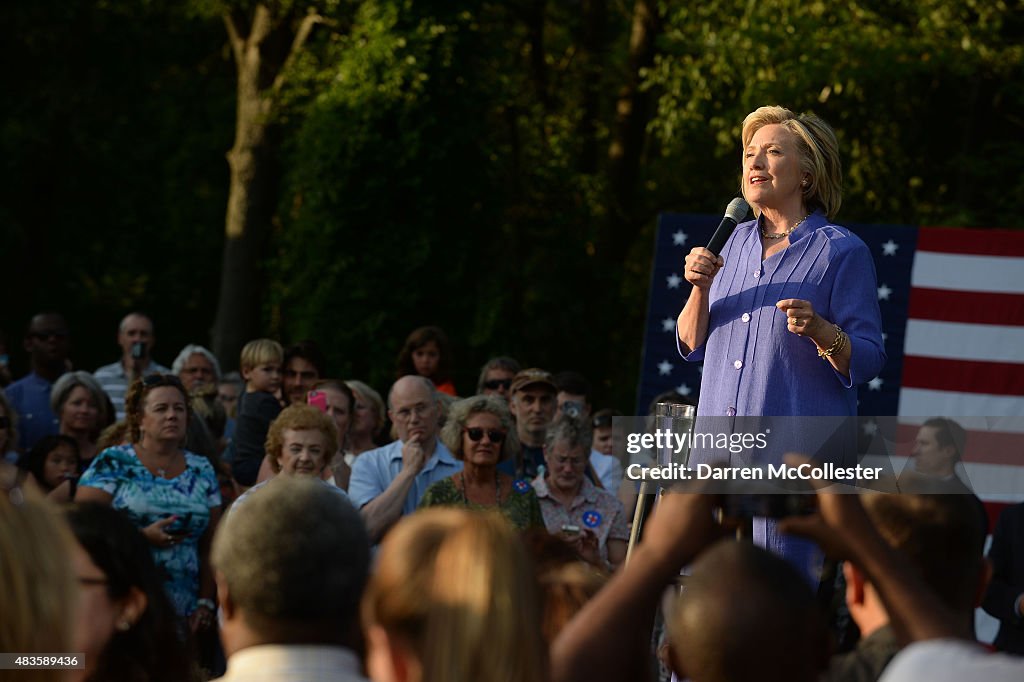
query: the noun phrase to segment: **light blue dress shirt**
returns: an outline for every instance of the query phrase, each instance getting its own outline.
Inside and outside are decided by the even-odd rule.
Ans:
[[[348,493],[350,499],[357,509],[361,508],[384,492],[401,471],[403,463],[402,458],[402,442],[397,440],[390,444],[364,453],[358,456],[353,464]],[[403,515],[410,514],[416,510],[423,495],[432,484],[451,476],[463,469],[463,463],[456,459],[438,438],[434,452],[415,479],[403,505]]]

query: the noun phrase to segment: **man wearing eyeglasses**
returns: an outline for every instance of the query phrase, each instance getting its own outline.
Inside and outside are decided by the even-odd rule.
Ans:
[[[171,373],[170,369],[152,360],[150,354],[155,342],[154,326],[152,320],[144,313],[134,312],[125,316],[119,326],[117,341],[122,350],[122,358],[117,362],[101,367],[94,372],[94,376],[109,397],[116,413],[116,418],[119,422],[125,417],[124,397],[128,387],[135,378],[158,373]]]
[[[427,489],[434,483],[449,477],[461,470],[462,465],[438,438],[441,414],[436,392],[431,381],[425,377],[410,375],[401,378],[393,385],[388,397],[389,415],[398,433],[398,440],[388,445],[363,453],[354,462],[348,490],[352,503],[360,509],[372,541],[377,544],[385,533],[401,516],[414,512]]]
[[[34,316],[31,320],[24,339],[24,347],[30,356],[31,370],[28,375],[7,387],[6,394],[13,408],[18,414],[19,447],[26,451],[45,436],[57,434],[59,422],[51,407],[50,394],[53,383],[69,369],[67,362],[70,346],[68,327],[63,317],[56,313],[41,313]]]

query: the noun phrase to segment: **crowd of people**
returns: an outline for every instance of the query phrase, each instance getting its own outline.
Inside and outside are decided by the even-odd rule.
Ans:
[[[91,373],[72,368],[68,326],[61,315],[47,311],[30,319],[24,339],[32,370],[0,392],[0,651],[27,654],[74,652],[72,669],[19,670],[11,679],[116,681],[309,680],[408,682],[651,680],[659,661],[678,678],[706,682],[750,680],[1024,680],[1023,504],[1009,508],[997,525],[989,558],[982,555],[988,522],[969,488],[956,477],[964,430],[947,418],[922,424],[902,494],[846,494],[816,480],[817,507],[810,514],[755,521],[753,544],[721,512],[724,499],[697,484],[663,491],[642,529],[632,527],[638,492],[614,446],[614,408],[594,410],[588,378],[574,371],[555,373],[502,356],[483,364],[477,385],[461,397],[452,379],[452,345],[439,327],[416,328],[397,352],[395,381],[382,393],[363,381],[333,377],[318,343],[252,339],[236,358],[218,358],[202,345],[188,344],[167,368],[154,360],[155,324],[145,313],[128,313],[117,328],[121,358]],[[681,354],[706,362],[698,415],[855,414],[855,387],[884,361],[869,261],[851,233],[828,222],[839,204],[834,136],[823,122],[775,107],[759,109],[744,123],[744,193],[760,212],[719,254],[697,248],[687,258],[686,279],[694,286],[676,327]],[[838,603],[824,603],[793,557],[810,553],[842,562]],[[972,611],[981,604],[1003,623],[994,654],[974,641]],[[777,305],[745,300],[777,274]],[[798,250],[800,268],[779,265]]]

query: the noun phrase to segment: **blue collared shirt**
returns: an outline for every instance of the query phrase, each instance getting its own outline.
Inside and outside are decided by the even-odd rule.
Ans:
[[[18,417],[17,427],[19,436],[19,447],[26,451],[45,436],[58,434],[59,430],[59,420],[50,407],[52,383],[33,372],[8,386],[5,391],[7,397]]]
[[[396,440],[390,444],[364,453],[358,456],[353,464],[348,493],[351,500],[358,510],[384,492],[399,474],[403,467],[402,452],[403,442]],[[449,477],[462,470],[463,465],[437,438],[434,452],[415,479],[403,505],[403,515],[410,514],[416,510],[423,495],[432,484]]]
[[[698,414],[708,416],[856,416],[857,386],[877,376],[885,361],[874,264],[866,244],[845,228],[831,224],[821,211],[813,213],[790,236],[790,246],[762,261],[758,221],[751,221],[738,226],[721,253],[725,263],[710,287],[710,313],[706,343],[683,357],[688,361],[704,361]],[[826,361],[818,357],[815,343],[788,331],[786,314],[774,306],[778,301],[791,298],[809,300],[817,313],[848,333],[851,352],[849,378],[840,374]]]

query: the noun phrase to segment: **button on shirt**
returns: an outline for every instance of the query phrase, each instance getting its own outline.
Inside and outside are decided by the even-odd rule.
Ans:
[[[5,391],[6,396],[18,417],[19,448],[27,451],[45,436],[58,434],[60,422],[51,409],[51,383],[37,374],[33,372],[7,387]]]
[[[348,495],[358,510],[384,492],[399,474],[403,467],[402,452],[403,441],[396,441],[391,444],[363,453],[355,460],[349,484]],[[432,484],[451,476],[462,470],[463,466],[438,438],[435,442],[435,450],[415,479],[403,505],[402,515],[410,514],[416,510],[423,495]]]
[[[543,476],[538,476],[532,483],[539,500],[546,528],[552,534],[560,533],[563,525],[573,525],[590,530],[597,536],[602,559],[607,560],[607,540],[612,539],[629,540],[629,531],[623,505],[613,494],[597,488],[584,477],[580,490],[568,508],[552,495]]]
[[[757,220],[738,225],[722,252],[725,264],[710,286],[708,331],[705,344],[683,356],[688,361],[704,361],[698,415],[779,416],[851,416],[856,414],[857,385],[876,377],[885,361],[874,266],[868,247],[847,229],[831,224],[821,211],[816,211],[791,233],[789,246],[761,262],[761,244]],[[818,314],[828,321],[840,325],[850,338],[850,377],[845,377],[818,356],[815,343],[788,331],[786,314],[774,307],[778,301],[791,298],[809,300]]]

